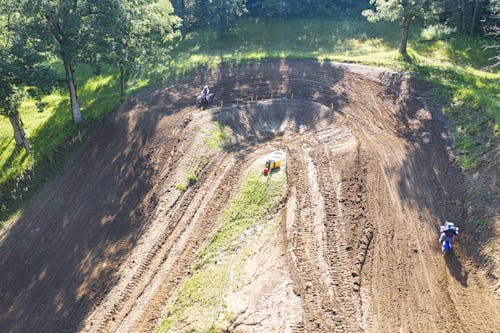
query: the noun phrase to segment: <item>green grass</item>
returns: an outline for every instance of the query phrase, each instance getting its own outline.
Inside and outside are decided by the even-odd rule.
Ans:
[[[169,305],[164,319],[157,332],[183,331],[198,332],[222,331],[228,327],[232,315],[228,310],[224,301],[224,297],[241,286],[243,267],[249,256],[270,240],[279,224],[280,218],[272,216],[277,212],[283,193],[284,175],[277,175],[273,177],[265,177],[256,173],[251,173],[243,183],[240,191],[231,199],[223,213],[218,227],[213,233],[196,259],[191,271],[190,277],[183,282],[173,302]]]
[[[210,132],[204,140],[204,144],[211,148],[215,150],[221,150],[226,147],[232,142],[231,137],[232,133],[230,127],[221,125],[219,122],[215,122],[216,128]]]
[[[20,110],[22,120],[32,148],[32,153],[28,154],[22,149],[15,146],[11,127],[7,118],[0,117],[0,167],[2,171],[0,177],[0,221],[4,221],[16,213],[18,208],[29,198],[33,191],[39,188],[60,169],[71,152],[78,148],[83,138],[94,128],[101,124],[106,115],[120,104],[120,100],[118,82],[114,71],[105,71],[98,75],[88,66],[81,65],[77,67],[77,81],[80,105],[85,121],[84,125],[77,126],[73,124],[69,104],[69,99],[64,86],[42,100],[46,105],[41,112],[36,111],[34,100],[29,100],[23,103]],[[57,61],[51,65],[58,69],[62,67]]]
[[[470,170],[488,162],[488,155],[500,135],[500,96],[499,89],[500,75],[485,72],[480,69],[488,64],[488,58],[494,55],[495,49],[483,50],[483,46],[492,42],[484,38],[456,35],[442,36],[414,25],[411,29],[409,44],[409,62],[403,61],[397,51],[401,28],[396,24],[384,22],[370,23],[365,20],[356,21],[297,19],[284,20],[272,19],[268,27],[259,19],[239,19],[223,41],[218,40],[215,31],[207,30],[189,33],[185,41],[175,40],[172,44],[171,59],[134,76],[129,94],[143,87],[161,86],[190,75],[202,66],[214,67],[224,64],[235,64],[258,61],[269,58],[305,58],[360,63],[413,71],[418,76],[435,84],[431,97],[446,106],[443,110],[451,120],[460,162],[464,169]],[[80,141],[108,115],[120,102],[116,71],[105,69],[98,74],[88,66],[78,65],[75,69],[82,111],[87,122],[81,126],[72,125],[66,87],[44,98],[47,106],[43,112],[36,112],[32,101],[25,102],[20,112],[34,152],[28,155],[21,149],[15,147],[8,118],[0,117],[0,221],[4,221],[15,213],[31,194],[60,169],[69,154],[79,146]],[[212,145],[223,146],[225,131],[221,128],[212,141]],[[53,65],[62,73],[62,66],[55,61]]]
[[[187,179],[188,184],[192,185],[196,183],[198,179],[198,173],[199,173],[197,169],[192,169],[188,172]]]
[[[176,187],[175,188],[181,192],[185,192],[186,190],[186,185],[182,183],[177,183]]]

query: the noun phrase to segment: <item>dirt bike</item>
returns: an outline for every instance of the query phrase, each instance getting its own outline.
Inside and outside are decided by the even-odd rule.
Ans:
[[[197,96],[196,101],[197,99],[197,106],[200,107],[206,107],[213,103],[214,97],[213,98],[213,93],[209,93],[207,98],[203,95],[201,95]]]
[[[455,236],[458,235],[459,228],[455,227],[453,223],[451,222],[446,221],[445,226],[441,226],[440,229],[441,236],[440,239],[442,247],[442,251],[446,254],[449,253],[452,247],[452,243],[454,239]],[[450,229],[455,231],[453,232],[455,233],[444,235],[445,231]]]
[[[445,254],[447,253],[451,250],[452,244],[451,246],[452,242],[450,241],[445,239],[444,241],[443,239],[442,246],[442,250]]]

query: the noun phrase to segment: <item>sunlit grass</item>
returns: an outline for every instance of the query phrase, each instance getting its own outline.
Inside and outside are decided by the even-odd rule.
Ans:
[[[98,75],[94,77],[93,76],[92,80],[89,80],[81,87],[80,92],[96,92],[100,89],[107,88],[111,85],[112,85],[112,81],[116,79],[113,75]]]
[[[4,117],[0,117],[0,167],[2,171],[0,177],[0,220],[8,219],[10,214],[14,213],[21,202],[27,199],[32,191],[38,188],[48,179],[61,168],[67,155],[71,150],[68,145],[69,139],[75,137],[82,138],[89,129],[99,124],[106,115],[120,103],[118,83],[114,71],[96,76],[90,66],[80,65],[78,71],[77,81],[80,105],[86,123],[81,126],[75,126],[72,121],[69,98],[67,94],[67,90],[63,87],[42,98],[43,110],[37,110],[35,102],[31,100],[27,100],[21,105],[20,112],[26,133],[29,139],[32,150],[31,154],[27,154],[24,149],[15,146],[12,129],[9,120]],[[60,71],[60,64],[54,60],[51,65]]]

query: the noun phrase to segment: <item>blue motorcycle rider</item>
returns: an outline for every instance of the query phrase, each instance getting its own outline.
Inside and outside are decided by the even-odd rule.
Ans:
[[[451,244],[455,239],[455,238],[459,233],[459,228],[454,226],[454,223],[447,221],[445,221],[445,225],[440,227],[440,234],[439,243],[442,244],[446,241]]]

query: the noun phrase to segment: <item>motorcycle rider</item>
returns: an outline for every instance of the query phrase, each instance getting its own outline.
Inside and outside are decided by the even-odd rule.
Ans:
[[[205,85],[202,91],[202,97],[207,103],[210,102],[210,92],[208,86],[209,85]]]
[[[447,221],[445,221],[445,225],[440,227],[441,231],[439,242],[441,244],[445,241],[449,241],[447,242],[452,243],[455,239],[455,238],[458,234],[459,229],[458,228],[454,226],[454,223]]]

